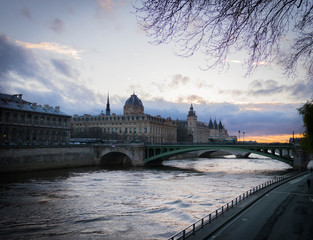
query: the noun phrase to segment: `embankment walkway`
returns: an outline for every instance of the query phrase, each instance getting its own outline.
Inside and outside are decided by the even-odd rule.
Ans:
[[[313,239],[313,173],[307,172],[302,172],[293,177],[289,177],[261,189],[250,194],[247,192],[247,197],[240,196],[240,198],[246,198],[238,203],[230,203],[217,211],[212,213],[211,217],[207,216],[203,219],[204,224],[200,221],[192,225],[185,231],[169,239],[178,239],[199,240],[203,239],[226,240],[243,239],[247,240],[252,239],[304,239]],[[306,182],[309,177],[312,180],[310,190]]]

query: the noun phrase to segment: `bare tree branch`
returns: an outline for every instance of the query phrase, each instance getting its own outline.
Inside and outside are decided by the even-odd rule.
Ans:
[[[135,7],[139,23],[152,39],[154,44],[159,44],[171,42],[175,42],[177,47],[177,54],[186,57],[190,56],[200,49],[207,55],[207,67],[211,68],[220,65],[224,65],[232,48],[238,51],[247,51],[247,73],[254,71],[260,62],[271,62],[277,59],[284,65],[287,74],[291,75],[290,68],[294,74],[300,62],[306,62],[308,71],[308,76],[312,75],[312,52],[313,0],[232,0],[228,1],[212,0],[137,0]],[[282,45],[290,44],[288,53],[282,52]]]

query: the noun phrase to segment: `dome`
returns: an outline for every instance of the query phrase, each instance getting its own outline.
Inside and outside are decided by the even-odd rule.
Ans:
[[[124,115],[131,114],[144,114],[144,108],[142,102],[137,96],[136,94],[132,94],[126,101],[124,107]]]
[[[143,106],[142,101],[138,98],[136,94],[132,94],[134,95],[130,95],[132,96],[126,100],[125,105],[126,106],[130,105],[135,106]]]

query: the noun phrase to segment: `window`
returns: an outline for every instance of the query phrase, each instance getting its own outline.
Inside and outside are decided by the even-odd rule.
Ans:
[[[5,122],[9,123],[10,121],[10,112],[6,112],[5,117]]]
[[[17,123],[17,113],[14,113],[13,116],[13,123]]]
[[[126,127],[125,129],[125,133],[127,133],[128,132]]]
[[[42,116],[40,116],[40,125],[44,125],[44,117]]]
[[[38,116],[35,116],[34,119],[34,125],[38,125]]]
[[[21,114],[20,117],[20,123],[25,123],[25,114]]]
[[[136,133],[136,128],[134,128],[134,133]]]

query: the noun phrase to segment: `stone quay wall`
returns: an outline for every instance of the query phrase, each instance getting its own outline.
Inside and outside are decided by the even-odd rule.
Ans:
[[[4,147],[0,148],[0,173],[9,172],[32,171],[36,170],[51,169],[60,168],[75,167],[92,166],[97,164],[94,155],[94,151],[92,146],[84,145],[63,145],[58,146],[20,146]]]

